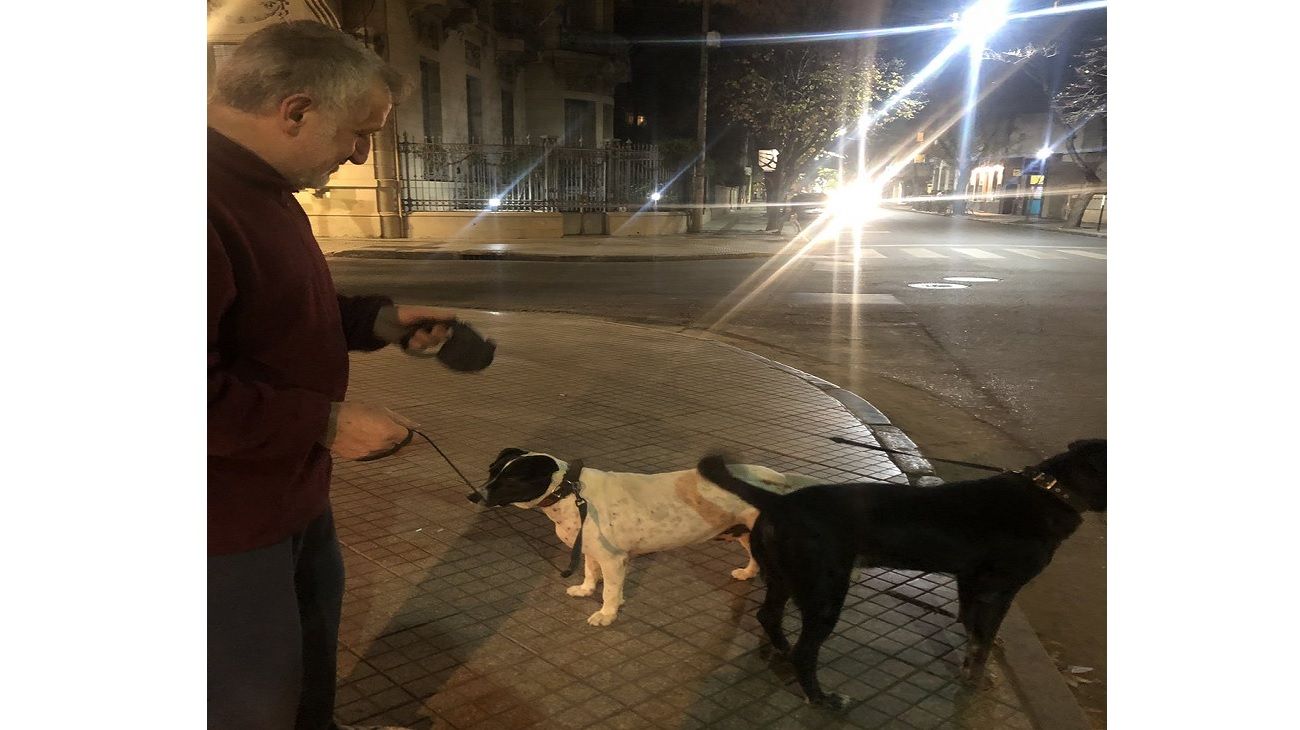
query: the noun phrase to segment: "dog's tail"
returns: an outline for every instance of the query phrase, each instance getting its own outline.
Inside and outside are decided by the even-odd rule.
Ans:
[[[733,475],[727,467],[726,459],[721,454],[711,454],[701,459],[697,466],[699,473],[711,482],[761,510],[765,511],[776,506],[782,498],[782,495],[759,488]]]

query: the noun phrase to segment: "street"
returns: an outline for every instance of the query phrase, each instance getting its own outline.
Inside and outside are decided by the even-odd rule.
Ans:
[[[801,257],[627,263],[330,258],[330,267],[343,293],[383,292],[402,302],[434,303],[467,309],[570,313],[698,331],[819,376],[861,395],[881,410],[929,455],[1017,468],[1063,450],[1071,439],[1106,436],[1106,239],[886,209],[866,224],[860,248],[845,240],[815,244]],[[1019,602],[1047,647],[1063,664],[1093,668],[1076,692],[1094,719],[1104,722],[1106,647],[1105,517],[1089,514],[1082,529],[1061,548],[1052,565],[1020,594]],[[935,465],[945,480],[978,477],[979,472]]]

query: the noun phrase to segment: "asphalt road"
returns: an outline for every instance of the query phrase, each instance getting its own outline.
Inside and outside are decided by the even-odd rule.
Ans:
[[[555,311],[705,331],[845,387],[875,404],[929,455],[1017,468],[1064,449],[1069,440],[1106,434],[1106,252],[1103,239],[890,210],[865,225],[860,244],[847,240],[817,244],[801,257],[643,263],[330,259],[336,282],[344,293],[383,292],[401,301],[493,310]],[[1022,592],[1020,603],[1047,647],[1066,665],[1093,667],[1076,691],[1091,716],[1105,724],[1105,517],[1089,515],[1083,528],[1062,547],[1051,566]],[[949,480],[979,476],[955,467],[939,471]]]

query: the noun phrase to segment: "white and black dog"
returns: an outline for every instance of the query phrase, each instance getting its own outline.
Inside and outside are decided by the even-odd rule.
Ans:
[[[585,468],[576,478],[580,485],[576,491],[587,503],[583,542],[584,582],[568,588],[569,596],[589,597],[603,577],[603,606],[587,620],[593,626],[611,624],[623,602],[623,586],[629,557],[707,541],[720,537],[739,540],[749,557],[747,565],[730,573],[739,581],[754,577],[758,568],[750,550],[748,534],[759,514],[756,508],[701,476],[696,469],[653,474],[614,472]],[[571,465],[551,455],[512,448],[501,451],[489,468],[489,482],[471,500],[490,506],[514,505],[526,509],[538,507],[555,523],[557,537],[572,548],[581,526],[575,492],[563,484]],[[733,465],[728,467],[738,479],[781,495],[819,480],[751,465]]]

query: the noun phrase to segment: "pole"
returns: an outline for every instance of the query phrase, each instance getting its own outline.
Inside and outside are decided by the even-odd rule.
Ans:
[[[708,40],[710,0],[703,0],[702,17],[702,33],[700,53],[700,73],[697,121],[697,141],[699,149],[692,179],[692,190],[693,206],[692,213],[688,221],[688,231],[693,232],[700,232],[704,221],[706,142],[706,117],[708,70]]]
[[[744,151],[742,157],[742,169],[747,171],[746,174],[747,180],[743,203],[748,206],[752,199],[752,161],[749,148],[750,136],[747,131],[744,141]]]

